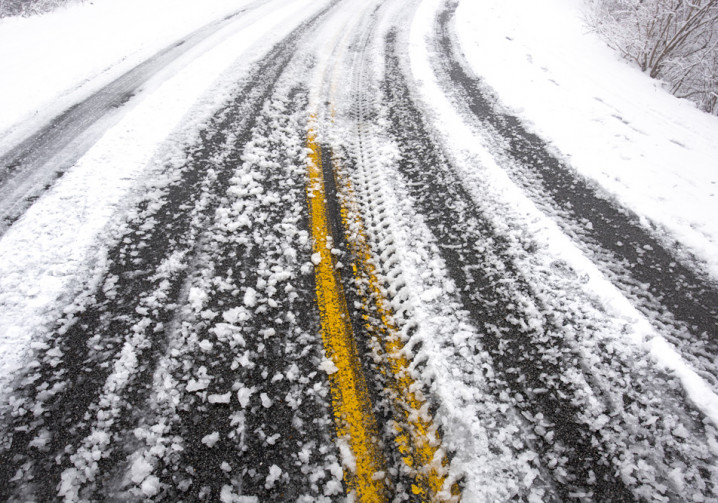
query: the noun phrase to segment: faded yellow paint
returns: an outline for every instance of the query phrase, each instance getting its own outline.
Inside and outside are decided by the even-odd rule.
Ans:
[[[441,446],[440,438],[428,410],[428,405],[417,390],[418,386],[409,373],[409,361],[402,352],[403,344],[393,319],[391,311],[376,273],[371,250],[362,220],[356,212],[350,215],[348,204],[356,200],[351,183],[338,166],[334,164],[334,173],[337,184],[342,190],[345,200],[341,210],[345,229],[351,229],[351,234],[347,233],[347,240],[350,244],[350,251],[354,259],[353,269],[358,277],[366,281],[367,291],[362,301],[374,307],[382,322],[378,326],[367,323],[367,329],[376,333],[382,344],[391,374],[389,381],[393,389],[398,408],[404,413],[404,424],[395,423],[396,433],[394,439],[404,463],[414,471],[415,481],[411,488],[413,493],[424,501],[449,502],[459,502],[460,492],[458,485],[447,481],[448,460]]]
[[[345,469],[344,479],[349,491],[355,493],[357,501],[374,503],[389,501],[385,479],[377,475],[385,472],[385,462],[378,444],[377,428],[365,379],[358,356],[343,288],[331,254],[332,241],[327,212],[322,167],[321,152],[316,140],[313,117],[307,139],[307,146],[309,150],[309,177],[307,191],[313,238],[313,248],[315,267],[316,293],[320,314],[323,342],[326,355],[335,365],[336,371],[329,375],[335,424],[338,438],[346,442],[355,461],[355,470]]]
[[[323,343],[327,355],[338,369],[329,375],[337,436],[348,445],[356,462],[356,471],[344,471],[347,490],[354,493],[358,502],[383,502],[392,500],[390,483],[386,478],[386,461],[378,442],[377,426],[358,354],[342,284],[331,253],[332,239],[328,218],[321,152],[316,140],[316,114],[310,120],[307,144],[309,151],[309,177],[307,193],[312,225],[314,255],[319,254],[315,266],[316,292],[321,318]],[[356,277],[366,280],[368,288],[362,302],[373,307],[381,320],[381,324],[371,324],[366,315],[364,321],[368,330],[377,333],[387,357],[388,368],[387,375],[396,407],[403,415],[401,422],[395,422],[394,442],[402,460],[413,474],[414,482],[409,489],[417,499],[427,502],[457,503],[460,499],[459,485],[448,480],[448,460],[426,402],[421,395],[420,387],[411,377],[408,358],[402,353],[403,345],[372,261],[372,253],[362,220],[356,211],[350,214],[349,208],[356,200],[351,183],[336,163],[332,160],[335,182],[346,199],[341,201],[341,215],[352,257],[352,269]],[[334,102],[340,65],[335,65],[329,87],[330,103]],[[335,109],[330,107],[331,119],[335,118]]]

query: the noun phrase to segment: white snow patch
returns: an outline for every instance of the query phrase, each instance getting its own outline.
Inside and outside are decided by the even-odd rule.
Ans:
[[[214,404],[227,404],[230,402],[232,393],[228,392],[224,394],[210,394],[207,399],[209,403]]]
[[[565,155],[579,172],[595,180],[635,212],[667,228],[679,243],[708,263],[710,273],[718,279],[718,197],[718,117],[701,112],[691,103],[674,97],[637,68],[624,61],[589,29],[582,20],[586,2],[571,0],[516,0],[509,2],[501,0],[470,1],[462,0],[456,10],[456,30],[461,47],[472,70],[497,92],[499,99]]]
[[[255,307],[257,303],[257,292],[252,287],[248,287],[244,294],[243,301],[245,306],[249,308]]]
[[[275,464],[270,467],[269,472],[266,478],[265,483],[265,489],[269,489],[273,488],[276,482],[282,475],[282,470]]]
[[[651,326],[649,322],[576,246],[556,223],[543,214],[497,163],[485,145],[483,139],[477,137],[447,98],[437,80],[430,63],[426,36],[433,32],[431,12],[435,12],[442,3],[438,0],[423,0],[412,25],[410,54],[412,73],[423,84],[418,87],[424,102],[435,114],[435,119],[447,133],[446,138],[449,148],[466,156],[456,162],[465,178],[475,177],[477,168],[468,165],[466,159],[471,158],[474,163],[479,165],[482,182],[497,199],[511,202],[513,212],[532,224],[530,228],[541,231],[532,237],[545,248],[547,253],[565,260],[579,274],[589,279],[585,286],[586,290],[599,299],[607,312],[631,323],[632,331],[625,336],[627,342],[650,351],[658,365],[674,371],[679,377],[690,399],[714,424],[718,425],[718,397],[671,345]],[[686,104],[664,93],[664,98],[649,99],[654,111],[663,107],[679,114],[684,120],[705,126],[708,131],[717,131],[712,137],[718,137],[718,130],[709,125],[717,118],[701,114],[691,107],[692,112],[684,111]],[[567,0],[552,0],[540,6],[545,11],[528,20],[522,20],[521,28],[533,33],[529,24],[537,28],[536,18],[548,20],[554,13],[561,22],[576,24],[577,9]],[[616,67],[615,55],[608,57],[605,52],[598,59],[605,67],[601,70],[609,80],[615,79],[615,75],[607,70],[615,69],[621,76],[630,70],[626,85],[631,87],[631,96],[643,93],[650,94],[640,83],[644,77],[622,64]],[[481,26],[495,35],[510,33],[510,38],[522,34],[510,27],[514,16],[505,19],[500,12],[507,3],[493,1],[488,3],[499,18]],[[459,6],[465,8],[456,14],[460,24],[468,22],[467,17],[489,19],[479,10],[469,11],[471,5],[484,5],[464,2]],[[468,52],[480,51],[470,37],[479,35],[464,32],[459,38],[469,46]],[[521,91],[531,96],[532,103],[542,101],[544,97],[522,84]],[[701,156],[718,146],[718,142],[709,148],[703,140],[695,140],[704,145],[700,148]],[[529,0],[522,0],[516,4],[526,8],[528,12],[536,12]],[[635,188],[639,191],[642,182],[658,175],[645,172]],[[587,43],[595,47],[586,54],[597,54],[603,50],[596,49],[595,41]],[[562,44],[585,43],[578,39],[563,40]],[[560,29],[550,32],[560,39],[564,26]],[[504,99],[504,85],[497,85],[496,89]],[[573,124],[572,131],[583,131],[582,125]],[[495,55],[503,53],[493,45],[490,51]],[[487,66],[473,66],[478,75]],[[712,260],[718,265],[718,254],[714,249]],[[480,65],[470,54],[466,57],[475,65]],[[582,96],[580,86],[570,91]],[[512,74],[509,81],[523,82]],[[546,111],[547,120],[556,116]],[[570,9],[568,19],[563,9]],[[569,31],[575,34],[576,27],[572,26]],[[570,115],[581,116],[572,109]],[[521,72],[521,65],[516,64],[517,72]],[[711,246],[701,249],[705,252],[710,251]],[[649,122],[657,118],[649,114]],[[702,218],[711,213],[702,213]],[[493,66],[482,60],[484,65]],[[502,41],[499,47],[507,45]]]
[[[319,369],[325,372],[330,375],[335,373],[339,370],[336,366],[332,359],[328,358],[324,358],[318,366]]]
[[[207,0],[200,8],[191,0],[93,0],[93,2],[77,2],[49,14],[39,16],[6,18],[0,21],[0,59],[3,69],[0,75],[0,146],[2,152],[4,136],[16,139],[29,129],[47,121],[72,104],[82,99],[172,43],[210,22],[238,10],[251,0]]]
[[[218,432],[214,432],[212,433],[207,435],[202,438],[201,442],[210,448],[214,447],[219,440],[220,437]]]
[[[16,371],[27,356],[29,342],[45,333],[48,325],[58,318],[57,307],[73,297],[103,268],[105,247],[113,238],[112,224],[129,201],[128,196],[146,173],[153,172],[152,160],[160,143],[182,123],[193,124],[215,109],[237,80],[236,70],[249,64],[237,59],[245,56],[250,63],[299,23],[327,3],[301,0],[293,2],[273,1],[257,4],[257,8],[237,18],[194,49],[172,69],[147,85],[140,98],[134,100],[120,120],[0,238],[0,383]],[[159,0],[118,2],[99,0],[77,6],[84,13],[71,19],[60,13],[27,20],[1,20],[0,25],[0,60],[14,68],[12,61],[17,61],[18,71],[0,71],[0,133],[20,116],[34,113],[29,107],[44,108],[36,92],[28,92],[36,84],[52,87],[44,95],[52,102],[62,90],[86,79],[94,80],[96,73],[88,74],[84,61],[88,51],[108,49],[101,42],[88,47],[87,40],[120,42],[114,54],[104,59],[100,66],[103,70],[131,52],[122,41],[129,38],[135,48],[142,46],[148,37],[158,33],[161,40],[150,43],[145,57],[200,24],[220,17],[243,4],[242,0],[211,0],[201,5],[187,0]],[[54,84],[73,61],[79,67],[70,83]],[[101,3],[112,12],[95,22],[96,4]],[[28,79],[20,76],[24,66],[42,68],[44,77],[30,71]],[[63,44],[64,37],[74,37],[81,42],[82,51]],[[21,105],[11,114],[11,102],[30,97],[32,105]],[[62,109],[86,96],[73,93]],[[129,67],[135,66],[140,55],[127,58]],[[236,73],[218,81],[229,67]],[[54,71],[54,58],[63,72]],[[169,29],[177,19],[184,19],[176,27]],[[210,95],[203,95],[211,87],[215,91]],[[127,8],[122,16],[115,11]],[[138,22],[144,27],[134,30]],[[40,126],[33,122],[32,130]]]

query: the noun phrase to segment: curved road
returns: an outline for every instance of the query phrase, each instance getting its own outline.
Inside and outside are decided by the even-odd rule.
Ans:
[[[331,0],[312,4],[280,35],[271,30],[244,54],[226,54],[226,67],[244,58],[251,62],[233,71],[227,97],[199,122],[189,120],[159,148],[146,177],[134,180],[88,248],[100,260],[47,266],[71,271],[55,297],[24,299],[22,285],[0,270],[3,338],[24,332],[16,341],[21,367],[1,377],[7,382],[0,401],[0,499],[11,501],[627,501],[710,501],[718,498],[716,425],[718,289],[702,272],[682,262],[632,214],[552,154],[544,141],[503,110],[465,62],[453,30],[453,2]],[[147,79],[219,30],[242,31],[273,15],[258,2],[178,42],[68,112],[0,158],[4,247],[23,232],[41,239],[72,230],[39,225],[33,211],[52,196],[73,196],[70,177],[94,140],[113,127],[106,114],[119,113]],[[548,250],[487,173],[483,160],[464,151],[441,113],[453,114],[479,137],[493,163],[504,171],[534,210],[533,219],[554,222],[568,244],[593,264],[604,282],[636,315],[631,319],[615,315],[586,276],[555,251]],[[656,364],[648,346],[630,335],[641,331],[669,346],[676,368]],[[105,121],[86,148],[76,146],[88,128]],[[11,316],[12,312],[37,313],[38,323]],[[432,102],[432,81],[444,98]],[[31,268],[15,256],[13,269]]]

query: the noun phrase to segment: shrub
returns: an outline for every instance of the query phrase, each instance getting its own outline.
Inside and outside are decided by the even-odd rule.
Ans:
[[[14,16],[30,16],[49,12],[69,3],[76,0],[0,0],[0,18]]]
[[[608,44],[651,76],[666,81],[672,94],[695,101],[702,109],[712,113],[718,113],[718,0],[593,0],[588,17],[589,24]]]

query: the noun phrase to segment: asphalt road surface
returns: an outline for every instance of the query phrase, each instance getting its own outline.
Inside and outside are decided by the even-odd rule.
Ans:
[[[278,43],[269,44],[235,83],[231,95],[157,171],[151,190],[139,184],[93,280],[83,282],[57,306],[51,328],[34,339],[26,365],[12,376],[0,404],[0,498],[4,501],[345,501],[673,501],[715,501],[718,497],[716,426],[675,374],[656,365],[644,347],[625,337],[631,328],[602,304],[582,274],[544,248],[503,197],[482,178],[481,161],[464,156],[423,98],[411,68],[420,50],[456,113],[481,137],[493,159],[544,217],[549,219],[713,391],[718,390],[718,289],[696,266],[682,259],[636,216],[579,174],[518,120],[468,68],[451,29],[455,6],[447,2],[434,12],[423,49],[414,46],[408,29],[417,13],[417,2],[336,0],[315,9]],[[9,233],[28,209],[54,187],[142,90],[142,84],[210,36],[260,8],[258,2],[186,37],[80,103],[0,157],[1,233]]]

